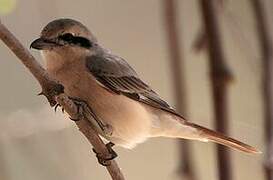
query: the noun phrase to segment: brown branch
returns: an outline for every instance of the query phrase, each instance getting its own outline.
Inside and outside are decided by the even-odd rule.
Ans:
[[[250,0],[251,4],[254,11],[256,21],[256,25],[258,36],[260,42],[263,65],[263,83],[262,81],[264,107],[265,121],[265,137],[267,146],[267,151],[266,158],[264,166],[267,180],[273,180],[273,50],[272,39],[269,34],[270,30],[270,27],[268,23],[268,19],[267,19],[263,2],[260,0]]]
[[[227,87],[228,83],[232,78],[231,73],[226,65],[224,55],[222,49],[222,44],[216,16],[214,4],[215,1],[207,0],[201,0],[200,5],[201,11],[204,24],[203,26],[205,30],[207,36],[208,42],[209,60],[210,68],[210,76],[212,83],[212,92],[213,98],[216,130],[222,132],[226,134],[228,133],[228,106]],[[231,175],[231,171],[230,156],[229,151],[224,147],[220,145],[217,145],[217,152],[219,168],[218,169],[219,179],[224,180],[228,180],[232,179]]]
[[[208,45],[207,41],[208,41],[205,31],[202,29],[201,31],[200,29],[196,37],[196,38],[193,43],[192,48],[196,53],[200,53],[199,52],[204,50],[207,49],[207,45]]]
[[[185,81],[184,77],[185,77],[183,69],[184,66],[181,55],[181,47],[179,41],[180,37],[179,36],[177,24],[176,6],[176,0],[163,0],[164,10],[165,27],[167,33],[168,43],[170,58],[170,64],[172,75],[174,95],[175,97],[175,107],[180,113],[185,115],[186,111],[186,99],[187,95],[186,94]],[[180,155],[180,163],[178,172],[182,177],[186,177],[190,180],[194,180],[195,178],[191,159],[190,158],[190,150],[189,143],[183,140],[179,140],[179,147],[181,152]]]
[[[198,53],[206,49],[208,44],[207,41],[208,41],[207,37],[208,38],[203,27],[201,27],[200,30],[199,30],[195,40],[193,42],[192,49],[197,53]],[[224,0],[218,0],[213,3],[215,3],[215,7],[217,11],[218,12],[220,13],[224,11],[225,2],[226,3],[228,3],[228,1]]]
[[[77,108],[73,102],[68,97],[68,96],[63,93],[59,95],[55,94],[54,95],[56,88],[59,88],[59,84],[58,84],[50,77],[46,71],[35,59],[29,52],[17,39],[0,21],[0,38],[13,52],[21,61],[28,69],[40,84],[42,88],[42,92],[48,99],[52,106],[56,100],[65,110],[71,117],[75,117],[77,113]],[[101,153],[104,157],[109,157],[109,153],[106,147],[96,132],[92,127],[91,120],[92,122],[92,116],[88,114],[87,118],[84,118],[76,122],[79,129],[86,137],[93,146],[96,152]],[[113,180],[124,180],[124,177],[117,164],[114,160],[111,160],[109,166],[106,167]]]

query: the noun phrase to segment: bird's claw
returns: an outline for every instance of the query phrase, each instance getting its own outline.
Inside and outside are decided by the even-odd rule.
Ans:
[[[39,95],[44,95],[47,99],[50,104],[51,107],[54,107],[57,103],[55,99],[55,96],[60,94],[64,93],[64,86],[61,84],[57,83],[53,81],[49,81],[48,83],[42,86],[42,92],[41,92],[37,95],[41,96]]]
[[[75,122],[82,120],[79,118],[75,118],[69,117],[69,119]]]
[[[60,106],[61,108],[62,113],[64,113],[64,109],[61,105],[57,103],[54,107],[54,108],[55,113]]]
[[[77,112],[75,117],[69,117],[71,120],[76,122],[77,121],[82,120],[80,119],[84,118],[84,108],[86,104],[86,102],[76,98],[69,97],[69,99],[73,101],[77,108]]]
[[[88,104],[84,101],[78,98],[69,97],[69,99],[73,101],[77,107],[77,112],[75,117],[70,117],[70,119],[74,121],[78,121],[85,117],[85,114],[86,112],[91,114],[91,116],[95,119],[96,123],[102,132],[107,136],[111,136],[113,131],[112,127],[110,125],[102,123],[101,121],[92,110]]]
[[[114,145],[114,143],[110,142],[106,144],[106,147],[108,151],[109,152],[107,156],[106,156],[101,153],[96,152],[96,150],[94,148],[92,149],[94,153],[95,153],[99,163],[104,166],[109,166],[111,162],[110,161],[114,159],[118,156],[117,154],[112,148]]]

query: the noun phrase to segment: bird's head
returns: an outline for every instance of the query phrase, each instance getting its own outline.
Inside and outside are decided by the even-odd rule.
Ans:
[[[77,21],[70,19],[57,19],[47,24],[43,29],[41,33],[39,38],[35,40],[31,43],[30,47],[35,49],[44,51],[48,53],[52,52],[57,53],[62,53],[71,51],[75,51],[79,52],[88,51],[92,50],[92,47],[96,45],[97,41],[93,35],[84,25]]]

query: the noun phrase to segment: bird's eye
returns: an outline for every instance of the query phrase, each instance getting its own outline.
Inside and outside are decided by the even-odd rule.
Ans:
[[[71,45],[76,45],[81,47],[88,48],[92,47],[92,43],[87,39],[83,37],[79,36],[74,36],[74,35],[70,33],[66,33],[64,34],[59,36],[58,39],[59,39],[66,42],[67,43]]]
[[[71,33],[66,33],[64,34],[59,36],[60,39],[65,41],[69,42],[73,41],[74,37]]]

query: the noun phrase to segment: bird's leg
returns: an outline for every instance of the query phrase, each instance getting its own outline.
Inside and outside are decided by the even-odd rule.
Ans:
[[[69,97],[69,99],[73,101],[77,108],[77,114],[76,116],[78,117],[69,117],[71,120],[76,122],[77,121],[81,120],[84,116],[84,108],[86,104],[86,102],[77,98],[75,98]]]
[[[74,102],[77,107],[77,116],[76,118],[72,118],[70,117],[71,120],[76,121],[77,121],[85,117],[85,113],[89,113],[94,119],[96,122],[96,123],[102,132],[107,136],[111,136],[112,132],[112,127],[110,125],[106,124],[103,123],[96,115],[93,111],[91,107],[87,104],[87,102],[78,98],[70,97],[68,98],[70,99]]]
[[[93,152],[95,153],[99,163],[104,166],[108,166],[110,165],[110,161],[114,159],[118,156],[117,154],[112,148],[115,144],[111,142],[110,142],[106,144],[106,147],[109,153],[107,157],[106,158],[103,154],[96,152],[96,151],[93,147]]]

